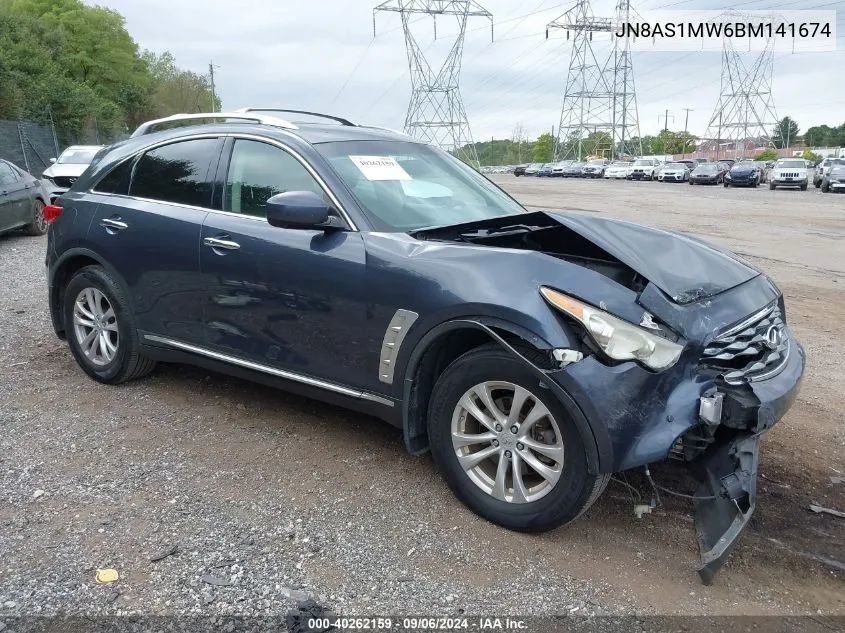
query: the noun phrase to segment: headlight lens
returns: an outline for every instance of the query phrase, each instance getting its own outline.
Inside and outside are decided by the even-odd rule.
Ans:
[[[654,370],[661,370],[670,367],[677,362],[682,350],[682,346],[654,334],[645,329],[627,322],[606,312],[585,304],[566,295],[546,287],[541,287],[540,291],[542,295],[551,305],[579,321],[585,328],[597,345],[611,358],[617,360],[635,360]]]

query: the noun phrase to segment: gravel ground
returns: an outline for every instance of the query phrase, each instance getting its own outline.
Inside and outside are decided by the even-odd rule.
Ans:
[[[845,397],[841,350],[845,342],[842,241],[845,236],[845,196],[820,198],[813,192],[726,191],[649,183],[565,182],[507,178],[500,180],[528,205],[567,207],[691,230],[739,249],[774,275],[787,294],[793,325],[813,358],[800,401],[773,433],[763,457],[760,509],[751,529],[713,587],[701,587],[695,574],[696,552],[690,508],[675,500],[640,521],[633,517],[627,491],[614,483],[591,511],[576,523],[544,535],[513,534],[480,520],[458,503],[441,481],[430,459],[407,456],[397,430],[361,415],[192,367],[162,364],[150,378],[113,388],[93,383],[76,366],[66,346],[52,334],[46,309],[43,263],[46,239],[0,235],[0,526],[0,614],[193,614],[280,615],[308,596],[338,614],[565,614],[676,613],[685,614],[844,613],[845,520],[807,513],[807,500],[845,510],[845,485],[831,483],[845,472],[845,436],[840,419]],[[112,584],[97,584],[96,569],[115,568],[121,577]],[[763,210],[749,218],[736,212],[739,206]]]

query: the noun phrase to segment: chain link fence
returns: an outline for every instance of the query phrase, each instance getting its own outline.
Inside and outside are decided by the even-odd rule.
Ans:
[[[50,159],[55,158],[69,145],[100,145],[109,144],[125,137],[125,133],[118,138],[107,138],[100,131],[96,121],[92,119],[86,127],[85,131],[68,140],[58,133],[54,125],[20,120],[0,120],[0,159],[8,160],[37,177],[51,164]]]

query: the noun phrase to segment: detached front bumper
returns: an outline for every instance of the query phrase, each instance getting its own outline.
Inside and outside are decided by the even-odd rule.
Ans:
[[[576,402],[601,446],[609,446],[610,457],[601,469],[606,472],[617,472],[661,461],[680,452],[698,483],[694,505],[701,558],[699,573],[703,582],[709,583],[722,565],[754,512],[756,501],[757,456],[761,436],[783,417],[797,397],[805,367],[804,349],[789,333],[788,353],[782,364],[764,379],[731,387],[700,367],[695,353],[680,359],[677,365],[663,372],[649,372],[634,362],[608,366],[592,355],[548,375]]]

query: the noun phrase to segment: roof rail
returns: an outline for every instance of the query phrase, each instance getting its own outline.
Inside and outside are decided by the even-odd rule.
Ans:
[[[252,122],[262,124],[294,130],[299,128],[291,122],[276,117],[257,114],[250,114],[248,115],[243,112],[214,112],[212,113],[187,113],[177,114],[143,123],[134,131],[131,137],[136,137],[152,133],[159,127],[164,124],[173,122],[210,119],[233,119]]]
[[[308,111],[287,109],[273,108],[248,107],[236,110],[236,112],[242,113],[255,112],[275,112],[301,114],[332,120],[337,122],[344,126],[356,126],[356,124],[344,118],[327,114]]]

